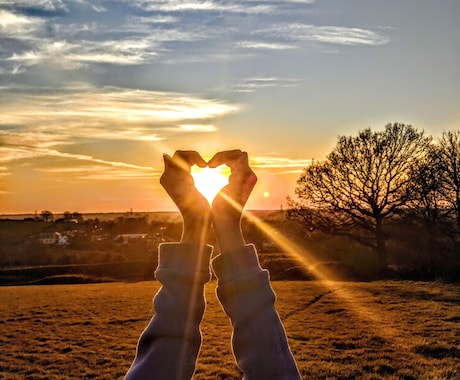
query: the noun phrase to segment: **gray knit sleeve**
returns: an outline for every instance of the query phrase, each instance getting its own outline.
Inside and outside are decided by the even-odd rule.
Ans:
[[[217,295],[231,321],[234,330],[232,338],[233,351],[239,367],[244,374],[244,380],[292,380],[301,378],[288,344],[284,328],[278,314],[275,309],[275,295],[270,285],[268,272],[260,267],[254,245],[248,245],[232,252],[227,252],[215,258],[212,263],[213,269],[218,279]]]
[[[169,379],[190,379],[194,373],[196,360],[202,339],[199,327],[205,309],[204,285],[210,278],[209,264],[212,247],[206,246],[202,249],[193,245],[176,243],[160,244],[159,251],[159,262],[155,275],[156,279],[160,281],[162,286],[154,298],[154,315],[139,339],[136,356],[125,378],[129,380],[140,379],[154,379],[158,380]]]

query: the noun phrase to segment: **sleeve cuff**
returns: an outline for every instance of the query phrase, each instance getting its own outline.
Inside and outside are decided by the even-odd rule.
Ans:
[[[252,274],[263,271],[259,263],[259,262],[255,247],[253,244],[248,244],[230,252],[227,252],[218,256],[212,260],[212,268],[220,284],[233,281],[239,278],[245,277]]]

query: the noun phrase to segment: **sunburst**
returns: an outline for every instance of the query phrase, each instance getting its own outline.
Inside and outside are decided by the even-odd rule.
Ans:
[[[218,193],[224,186],[228,184],[228,178],[230,174],[230,168],[226,165],[222,165],[212,169],[208,167],[202,168],[194,165],[191,169],[191,174],[193,178],[195,183],[195,187],[203,194],[210,204],[211,204],[215,197]]]

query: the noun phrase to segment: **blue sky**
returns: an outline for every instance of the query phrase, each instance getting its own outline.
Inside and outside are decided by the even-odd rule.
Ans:
[[[425,0],[288,0],[210,1],[141,0],[95,1],[77,0],[1,0],[0,5],[0,213],[31,212],[37,209],[90,211],[109,211],[174,209],[157,182],[162,169],[162,152],[172,153],[177,149],[198,149],[207,159],[220,150],[238,147],[248,151],[260,180],[248,208],[278,208],[292,192],[301,169],[313,158],[322,159],[333,147],[338,135],[349,135],[368,127],[379,129],[389,122],[404,122],[425,130],[436,137],[446,130],[459,129],[460,114],[460,2],[456,0],[429,1]]]

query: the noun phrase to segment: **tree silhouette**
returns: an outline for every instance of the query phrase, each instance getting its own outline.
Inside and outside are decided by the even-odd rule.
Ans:
[[[439,155],[439,149],[434,145],[430,145],[427,150],[427,154],[422,158],[412,167],[412,174],[414,190],[414,195],[411,200],[409,205],[408,214],[413,217],[418,217],[422,219],[426,225],[433,227],[438,224],[438,221],[445,215],[447,211],[443,204],[442,188],[444,180],[443,165]]]
[[[417,241],[409,241],[409,244],[417,251],[418,265],[425,273],[431,273],[435,270],[436,262],[435,258],[439,256],[440,247],[444,237],[444,232],[448,218],[448,212],[443,205],[443,198],[441,193],[441,189],[443,182],[443,171],[437,147],[433,144],[428,149],[427,155],[418,162],[412,169],[412,174],[414,190],[414,195],[408,204],[408,208],[405,211],[404,225],[409,227],[416,232]]]
[[[74,211],[71,215],[71,219],[75,219],[76,220],[80,223],[83,222],[83,215],[81,213]]]
[[[309,230],[318,230],[333,235],[345,235],[374,250],[383,264],[387,264],[387,257],[385,223],[389,217],[398,213],[414,195],[414,188],[410,170],[426,153],[431,139],[411,126],[396,123],[387,125],[383,131],[373,132],[369,129],[359,132],[358,136],[340,136],[336,145],[324,161],[313,161],[309,167],[305,168],[297,182],[295,192],[298,199],[289,201],[291,215],[301,220]]]
[[[436,150],[442,175],[442,184],[440,190],[446,207],[452,216],[456,220],[457,228],[457,232],[460,232],[460,131],[450,131],[443,133],[442,137],[438,140],[437,148]]]
[[[54,216],[52,212],[47,210],[43,210],[45,211],[42,211],[40,215],[41,215],[42,220],[46,222],[52,221],[54,218]]]

